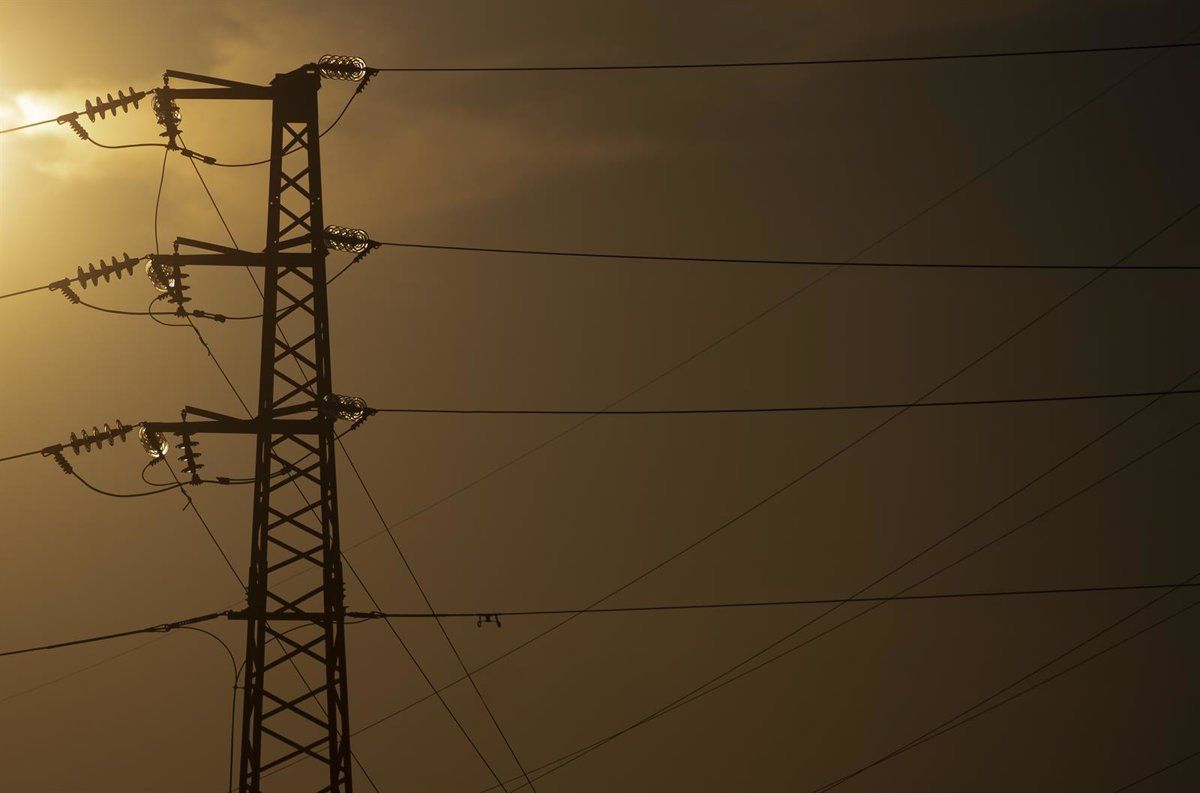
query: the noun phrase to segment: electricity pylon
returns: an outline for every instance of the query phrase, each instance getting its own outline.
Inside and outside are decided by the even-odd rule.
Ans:
[[[301,757],[321,762],[328,774],[314,790],[342,793],[352,790],[344,617],[344,591],[339,540],[333,426],[352,406],[332,392],[317,94],[325,66],[310,65],[275,77],[267,87],[170,70],[163,77],[206,84],[204,88],[163,87],[155,93],[155,111],[170,147],[177,148],[180,118],[176,99],[270,100],[272,109],[266,244],[261,254],[195,240],[178,239],[173,254],[152,257],[151,267],[181,310],[186,301],[183,266],[226,265],[261,267],[264,275],[258,414],[247,420],[189,407],[180,422],[144,424],[147,433],[180,435],[185,469],[198,481],[194,436],[203,433],[238,433],[256,436],[252,532],[246,608],[247,634],[239,782],[241,793],[258,793],[263,774]],[[284,594],[280,579],[308,569],[320,572],[320,584],[299,586],[296,594]],[[179,253],[179,245],[208,251],[203,253]]]

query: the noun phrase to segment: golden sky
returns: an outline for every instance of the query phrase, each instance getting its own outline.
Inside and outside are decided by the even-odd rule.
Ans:
[[[326,220],[394,241],[681,255],[849,259],[1115,83],[1116,87],[874,249],[867,259],[897,261],[1112,264],[1197,200],[1196,52],[1171,52],[1122,81],[1146,54],[796,69],[533,74],[380,74],[322,144]],[[841,270],[719,344],[714,343],[827,271],[794,267],[586,260],[381,249],[330,288],[335,389],[379,407],[599,408],[654,380],[622,407],[713,407],[913,400],[1081,285],[1082,273]],[[0,2],[0,128],[58,115],[119,89],[156,87],[167,67],[261,84],[326,52],[362,55],[373,67],[743,60],[1025,49],[1177,40],[1200,21],[1188,2],[1003,1],[614,3]],[[446,611],[569,607],[589,603],[710,532],[862,434],[880,417],[857,414],[602,418],[571,431],[572,417],[376,416],[345,442],[435,604]],[[545,791],[809,790],[904,742],[1136,605],[1130,595],[888,607],[712,695],[624,736],[538,784]],[[1004,497],[1142,404],[1101,403],[915,412],[893,423],[783,495],[623,593],[621,604],[845,595]],[[215,641],[184,632],[0,660],[0,789],[30,791],[220,791],[228,750],[230,668]],[[234,605],[241,591],[181,498],[103,499],[37,456],[0,468],[2,650],[173,620]],[[1194,618],[1169,628],[846,786],[847,790],[1112,789],[1197,747]],[[525,763],[534,767],[629,724],[816,615],[801,609],[582,618],[487,669],[478,682]],[[191,332],[87,310],[48,292],[0,302],[0,456],[63,441],[86,425],[174,419],[185,404],[234,413],[238,404]],[[48,283],[102,257],[152,252],[161,149],[99,150],[56,123],[0,137],[0,293]],[[930,591],[1177,581],[1195,572],[1194,437],[1188,436],[926,587]],[[1170,388],[1198,364],[1194,274],[1114,273],[937,394],[945,399]],[[356,735],[352,746],[380,790],[478,791],[492,779],[434,700],[427,700]],[[1194,403],[1180,397],[1147,410],[879,592],[892,592],[1026,519],[1196,420]],[[382,623],[348,629],[352,724],[369,726],[429,692]],[[416,611],[421,603],[353,474],[338,468],[346,554],[386,608]],[[193,101],[181,107],[188,147],[228,162],[267,156],[268,107]],[[157,230],[164,248],[178,235],[226,243],[225,233],[186,159],[168,157]],[[262,247],[266,169],[204,169],[205,176],[242,248]],[[250,492],[207,484],[192,494],[237,568],[247,566]],[[257,379],[257,324],[199,326],[235,385],[252,400]],[[552,623],[536,617],[485,630],[466,620],[449,628],[472,668],[516,647]],[[77,469],[102,488],[136,492],[145,455],[132,443],[77,458]],[[257,295],[241,271],[193,276],[195,306],[229,314],[255,312]],[[460,684],[446,698],[505,777],[517,771],[477,700]],[[431,624],[397,624],[436,683],[456,679],[455,661]],[[104,144],[158,141],[148,100],[139,111],[85,125]],[[1190,262],[1200,237],[1194,217],[1137,253],[1129,264]],[[155,294],[142,273],[85,293],[104,307],[140,311]],[[253,464],[249,441],[204,439],[211,474],[246,476]],[[322,119],[332,121],[354,87],[326,81],[320,93]],[[241,659],[242,624],[212,624]],[[1187,789],[1200,771],[1182,769],[1162,789]],[[300,765],[277,789],[303,789]],[[352,583],[347,606],[371,608]]]

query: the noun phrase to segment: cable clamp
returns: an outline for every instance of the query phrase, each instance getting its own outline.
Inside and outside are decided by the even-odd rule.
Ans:
[[[186,148],[182,148],[178,151],[184,156],[193,159],[197,159],[207,164],[215,164],[217,160],[213,157],[204,155]]]
[[[74,473],[71,465],[67,459],[63,456],[62,451],[64,447],[61,445],[55,445],[46,448],[41,451],[43,456],[52,457],[57,465],[68,475]]]
[[[71,288],[71,279],[64,279],[50,285],[49,289],[60,291],[65,298],[73,305],[77,305],[82,302],[82,298]]]
[[[71,129],[82,141],[89,141],[89,134],[77,119],[78,113],[67,114],[56,119],[58,124],[67,124]]]
[[[477,628],[482,627],[483,624],[494,624],[498,628],[502,627],[499,614],[494,613],[490,614],[477,614]]]

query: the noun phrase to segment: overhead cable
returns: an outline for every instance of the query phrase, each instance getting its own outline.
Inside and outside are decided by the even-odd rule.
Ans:
[[[625,410],[537,409],[415,408],[367,408],[370,413],[477,415],[552,415],[624,416],[683,415],[781,413],[880,410],[908,408],[938,408],[964,406],[987,406],[1124,399],[1157,396],[1200,395],[1200,388],[1169,391],[1135,391],[1024,397],[891,403],[850,403],[728,408],[676,408]]]
[[[419,249],[574,258],[616,259],[650,261],[800,266],[875,269],[928,269],[1050,271],[1089,270],[1107,270],[1111,265],[1099,264],[1034,264],[986,263],[891,262],[835,261],[824,259],[726,257],[674,255],[523,248],[387,241],[373,241],[375,245]],[[1183,271],[1200,270],[1200,264],[1149,264],[1130,268],[1126,271],[1151,270],[1178,270]]]
[[[858,65],[911,62],[1019,58],[1125,52],[1187,48],[1200,46],[1198,42],[1177,42],[1093,47],[995,51],[983,52],[813,59],[661,63],[594,64],[507,66],[459,66],[425,67],[417,66],[378,68],[379,72],[556,72],[747,68],[805,66]]]
[[[1121,585],[997,590],[878,596],[833,597],[804,599],[637,605],[608,607],[517,610],[500,610],[490,609],[471,611],[433,612],[403,612],[347,611],[345,616],[358,619],[394,618],[399,619],[437,619],[466,618],[487,622],[486,617],[498,617],[502,618],[575,614],[586,615],[705,610],[744,609],[840,604],[1006,598],[1146,591],[1200,587],[1200,583],[1184,582]]]

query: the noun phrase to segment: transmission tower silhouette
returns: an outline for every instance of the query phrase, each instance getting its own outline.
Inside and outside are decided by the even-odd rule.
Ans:
[[[262,331],[257,416],[239,418],[188,406],[180,422],[145,422],[142,442],[165,450],[165,435],[178,435],[184,469],[198,484],[197,434],[248,434],[256,437],[251,543],[246,609],[239,614],[248,622],[238,785],[241,793],[258,793],[263,774],[301,757],[320,761],[327,771],[316,790],[338,793],[352,790],[343,579],[338,524],[334,420],[355,418],[361,402],[333,394],[331,368],[317,93],[323,76],[355,79],[356,65],[312,64],[277,75],[267,87],[172,70],[164,73],[164,87],[155,93],[154,109],[170,148],[179,148],[179,100],[268,100],[272,107],[266,242],[260,253],[180,237],[173,253],[151,257],[150,274],[182,312],[187,301],[184,266],[246,266],[263,269]],[[320,583],[286,595],[279,580],[306,567],[320,572]],[[171,79],[208,86],[180,88],[169,85]],[[181,254],[180,246],[201,251]]]

